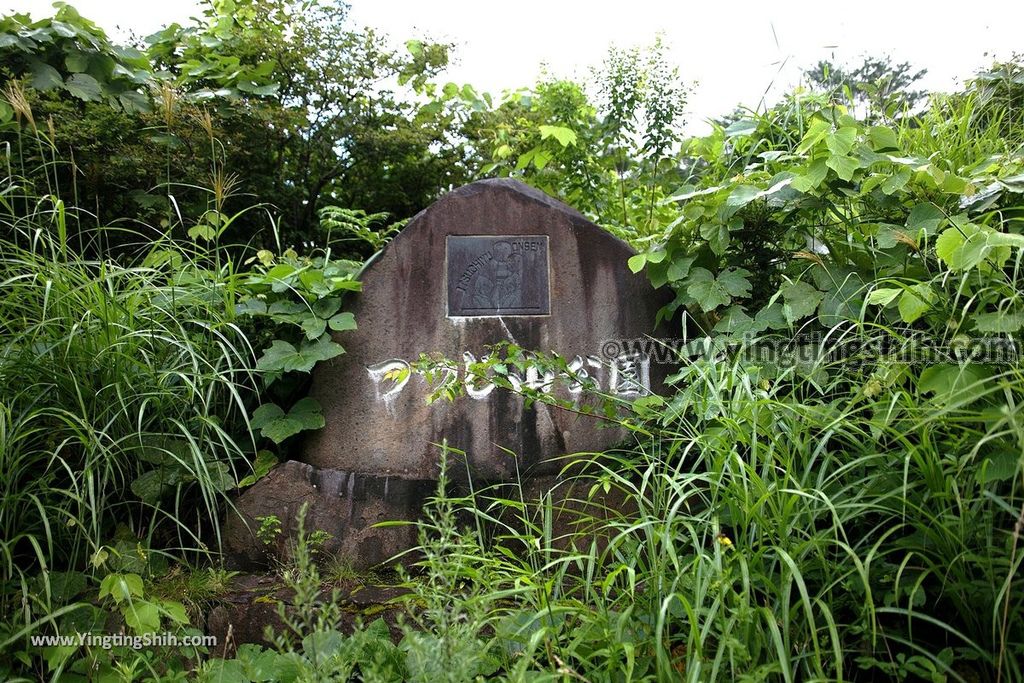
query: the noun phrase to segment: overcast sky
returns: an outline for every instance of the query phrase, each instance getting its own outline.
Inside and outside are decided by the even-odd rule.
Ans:
[[[609,45],[623,47],[651,44],[660,31],[685,79],[697,83],[689,105],[689,130],[699,132],[703,120],[730,111],[736,103],[756,108],[766,93],[769,101],[798,80],[799,68],[823,59],[853,61],[864,55],[891,55],[895,61],[908,61],[929,71],[924,87],[947,91],[994,57],[1009,58],[1015,51],[1024,52],[1024,2],[1001,0],[958,4],[865,0],[843,3],[822,1],[778,2],[749,1],[657,2],[650,0],[587,1],[529,0],[484,3],[479,0],[442,0],[403,2],[384,0],[350,0],[355,24],[372,26],[390,35],[396,46],[414,36],[455,42],[457,61],[445,79],[474,84],[479,90],[492,92],[532,84],[544,66],[556,76],[586,75],[588,67],[599,64]],[[69,3],[115,35],[122,35],[115,27],[145,35],[172,21],[184,22],[199,11],[196,0],[73,0]],[[26,10],[39,17],[52,13],[50,0],[0,0],[4,12]]]

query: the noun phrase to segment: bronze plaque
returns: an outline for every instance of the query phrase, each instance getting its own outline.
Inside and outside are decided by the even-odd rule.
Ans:
[[[548,315],[550,311],[548,235],[498,236],[461,236],[449,235],[446,242],[448,316]]]

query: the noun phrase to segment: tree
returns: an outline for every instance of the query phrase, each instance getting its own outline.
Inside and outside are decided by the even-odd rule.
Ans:
[[[610,50],[604,64],[594,71],[592,88],[570,80],[544,77],[532,88],[509,93],[497,106],[467,90],[448,86],[440,99],[459,103],[470,112],[464,115],[463,133],[481,160],[480,174],[517,177],[565,201],[627,239],[645,236],[661,219],[660,200],[679,177],[675,158],[687,88],[666,58],[660,41],[647,50]]]
[[[459,150],[450,146],[450,118],[416,115],[416,94],[447,64],[448,46],[411,41],[400,52],[374,31],[348,28],[348,6],[333,0],[212,0],[198,21],[186,26],[174,24],[149,37],[146,44],[130,48],[113,45],[98,28],[64,5],[54,17],[36,22],[21,14],[0,21],[0,68],[11,81],[22,80],[36,120],[51,125],[53,150],[32,151],[23,170],[28,180],[41,187],[76,188],[78,203],[96,211],[100,224],[125,216],[183,233],[190,229],[189,217],[201,216],[217,201],[230,213],[258,201],[271,205],[283,243],[297,244],[318,239],[318,211],[328,204],[386,212],[399,219],[413,215],[449,186],[464,180]],[[266,214],[253,212],[237,222],[225,239],[249,241],[258,229],[267,225]],[[0,104],[0,122],[13,119],[13,110]],[[75,161],[53,168],[53,155]]]
[[[859,65],[852,67],[837,64],[823,59],[812,67],[804,70],[803,75],[812,90],[828,93],[857,111],[862,111],[866,119],[892,119],[907,111],[916,111],[928,95],[923,91],[910,89],[927,74],[927,69],[915,70],[909,62],[893,63],[890,56],[880,57],[865,57]]]

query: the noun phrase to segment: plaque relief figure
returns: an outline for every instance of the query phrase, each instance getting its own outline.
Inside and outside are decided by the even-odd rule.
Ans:
[[[506,308],[514,308],[522,306],[522,284],[523,272],[522,254],[514,253],[511,243],[501,240],[492,247],[490,260],[476,275],[472,294],[474,307],[499,309]]]

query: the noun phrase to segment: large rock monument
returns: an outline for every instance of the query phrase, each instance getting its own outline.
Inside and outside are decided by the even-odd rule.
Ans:
[[[338,335],[346,353],[315,368],[312,395],[323,404],[326,426],[305,440],[302,463],[287,463],[239,497],[239,514],[228,518],[228,550],[254,560],[259,553],[249,529],[260,515],[276,514],[284,523],[305,499],[313,507],[311,526],[330,532],[332,549],[345,554],[356,567],[374,564],[414,544],[411,527],[370,528],[377,521],[414,518],[437,479],[441,441],[465,453],[475,482],[508,482],[518,477],[553,476],[565,464],[562,456],[611,448],[624,438],[622,431],[606,427],[596,418],[536,402],[527,408],[521,395],[469,376],[467,368],[498,342],[509,342],[528,350],[561,355],[573,373],[562,376],[528,371],[509,380],[573,401],[588,401],[579,379],[587,376],[603,392],[629,399],[649,392],[659,378],[645,357],[618,354],[608,358],[606,342],[640,338],[652,333],[659,300],[644,276],[631,273],[627,266],[631,248],[569,207],[516,180],[482,180],[452,191],[414,218],[364,270],[362,292],[350,303],[359,329]],[[453,401],[427,401],[432,386],[411,367],[424,354],[455,360],[466,394]]]

